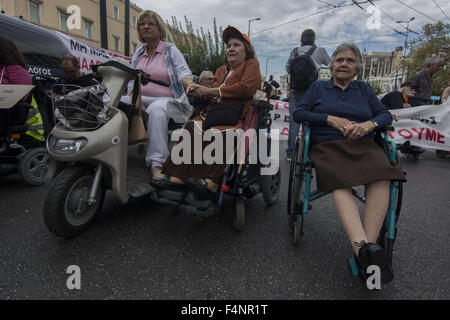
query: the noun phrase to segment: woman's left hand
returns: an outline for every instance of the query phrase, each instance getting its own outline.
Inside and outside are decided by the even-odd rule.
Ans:
[[[345,137],[349,140],[354,140],[359,139],[361,138],[375,129],[375,127],[372,121],[364,121],[366,122],[359,123],[354,126],[350,132],[350,130],[346,132]]]

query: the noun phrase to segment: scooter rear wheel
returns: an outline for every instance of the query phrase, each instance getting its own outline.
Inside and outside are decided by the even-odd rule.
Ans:
[[[64,169],[55,179],[52,183],[46,196],[43,215],[46,226],[53,234],[63,237],[73,237],[85,231],[90,225],[101,208],[105,197],[105,189],[104,182],[100,183],[95,197],[95,201],[92,205],[88,203],[89,194],[94,178],[94,171],[86,167],[77,166],[70,168]]]

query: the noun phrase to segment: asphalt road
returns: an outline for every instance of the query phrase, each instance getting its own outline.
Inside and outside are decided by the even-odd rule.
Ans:
[[[314,202],[312,213],[305,217],[304,235],[300,247],[293,246],[288,231],[288,217],[286,213],[287,186],[289,167],[283,156],[281,163],[283,182],[280,200],[274,207],[267,207],[260,194],[246,202],[247,224],[242,232],[233,231],[231,214],[199,222],[186,214],[175,211],[173,207],[155,204],[149,199],[134,200],[123,206],[108,193],[104,206],[96,221],[88,231],[73,239],[66,240],[53,236],[45,227],[41,212],[46,191],[45,187],[29,187],[14,175],[0,176],[0,299],[284,299],[450,299],[450,259],[449,255],[450,233],[450,158],[440,160],[428,150],[417,163],[402,157],[401,162],[409,180],[404,186],[403,208],[398,226],[399,231],[394,254],[395,280],[380,290],[369,291],[358,280],[351,277],[345,261],[351,254],[351,249],[329,196]],[[65,272],[69,265],[78,265],[81,271],[81,290],[69,290],[65,284],[69,275]]]

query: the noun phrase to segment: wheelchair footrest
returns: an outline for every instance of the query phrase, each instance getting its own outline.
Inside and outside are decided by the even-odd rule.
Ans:
[[[358,277],[359,271],[355,261],[354,258],[350,258],[346,260],[350,271],[353,277]]]

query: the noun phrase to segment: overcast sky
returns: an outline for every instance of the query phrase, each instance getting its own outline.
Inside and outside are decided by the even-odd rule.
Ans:
[[[299,45],[301,31],[307,28],[312,28],[316,33],[316,44],[326,48],[330,56],[338,44],[345,41],[352,41],[356,43],[362,52],[383,51],[393,51],[395,47],[404,45],[405,37],[395,33],[393,29],[402,32],[406,32],[406,23],[400,24],[395,22],[415,19],[408,24],[410,29],[419,33],[425,24],[439,21],[450,22],[446,16],[450,16],[450,1],[446,0],[371,0],[380,9],[380,23],[378,29],[376,25],[376,12],[368,13],[352,4],[352,0],[208,0],[130,0],[144,9],[153,10],[160,14],[163,19],[171,22],[171,17],[175,16],[184,25],[184,15],[192,22],[194,29],[213,30],[213,18],[216,17],[217,25],[225,27],[229,25],[236,26],[242,33],[248,33],[248,19],[261,18],[261,21],[252,21],[250,37],[255,49],[264,77],[266,70],[267,58],[271,58],[268,63],[268,75],[272,74],[277,79],[285,73],[284,66],[293,47]],[[373,6],[365,0],[358,0],[362,8],[366,9]],[[373,20],[375,29],[367,27],[369,18],[369,25]],[[409,38],[418,36],[409,32]]]

